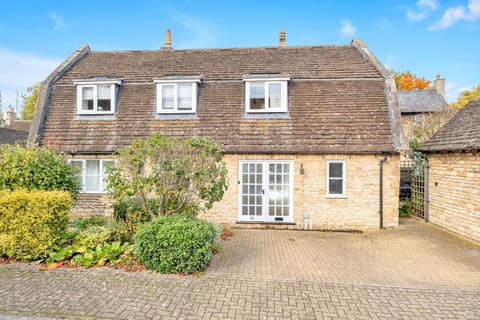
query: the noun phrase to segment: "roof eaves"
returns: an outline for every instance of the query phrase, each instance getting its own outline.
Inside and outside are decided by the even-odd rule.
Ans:
[[[82,45],[69,57],[50,74],[42,83],[37,102],[37,106],[30,129],[28,143],[29,146],[38,144],[41,136],[48,107],[48,103],[52,88],[56,81],[76,63],[91,51],[89,45]]]

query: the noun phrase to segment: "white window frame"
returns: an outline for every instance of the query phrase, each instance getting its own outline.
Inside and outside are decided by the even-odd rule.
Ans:
[[[346,161],[344,160],[327,160],[326,177],[326,197],[331,198],[345,198],[346,196],[346,176],[347,178],[346,169]],[[330,179],[340,179],[343,181],[342,186],[342,192],[343,193],[339,194],[330,193],[330,189],[329,186]],[[331,178],[330,175],[330,164],[332,163],[338,163],[342,164],[342,177],[340,178]]]
[[[80,193],[95,194],[101,193],[102,194],[107,193],[107,184],[105,180],[107,176],[104,172],[105,166],[105,162],[109,162],[115,164],[115,159],[110,158],[100,159],[93,159],[84,158],[80,159],[69,159],[69,163],[73,165],[73,162],[82,162],[82,168],[79,174],[81,179],[81,188]],[[86,191],[86,183],[87,171],[86,165],[87,161],[99,161],[99,178],[100,184],[96,190],[92,190]]]
[[[117,101],[117,92],[122,80],[77,80],[73,82],[77,88],[77,114],[82,115],[104,115],[115,114]],[[111,110],[107,111],[98,110],[98,106],[97,91],[99,85],[110,85]],[[82,110],[82,94],[83,88],[93,88],[94,92],[93,94],[94,98],[93,103],[94,103],[93,110]]]
[[[156,101],[157,109],[157,113],[162,114],[191,114],[197,112],[198,102],[198,88],[200,81],[199,77],[193,80],[191,79],[183,79],[177,80],[165,79],[167,80],[157,79],[153,81],[156,83],[157,89],[157,103]],[[192,106],[191,110],[178,110],[178,84],[191,84],[192,92]],[[163,105],[163,96],[162,94],[164,86],[174,86],[174,109],[164,109],[162,103]]]
[[[245,83],[245,105],[247,113],[284,113],[288,111],[288,83],[289,77],[268,78],[262,77],[256,78],[252,78],[248,77],[243,79]],[[250,109],[250,87],[252,83],[259,83],[259,82],[264,84],[265,100],[265,109]],[[269,102],[269,84],[281,84],[281,108],[274,108],[270,107]]]

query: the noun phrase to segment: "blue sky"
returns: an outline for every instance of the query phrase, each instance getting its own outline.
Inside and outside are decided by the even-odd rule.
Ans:
[[[172,34],[172,45],[175,49],[274,46],[278,45],[278,34],[281,28],[286,30],[287,45],[349,44],[352,38],[360,38],[386,67],[399,71],[409,70],[419,76],[432,80],[437,73],[446,78],[447,92],[447,102],[455,101],[459,92],[480,83],[480,0],[397,0],[339,1],[315,0],[309,1],[191,0],[129,0],[78,1],[44,0],[0,0],[0,88],[3,98],[3,111],[10,105],[16,106],[16,93],[26,93],[26,88],[42,80],[59,64],[82,44],[89,44],[92,50],[155,50],[163,46],[165,30],[170,27]],[[21,108],[21,98],[17,107]]]

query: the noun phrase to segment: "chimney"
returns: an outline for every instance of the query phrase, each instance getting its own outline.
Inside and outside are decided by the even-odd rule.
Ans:
[[[433,86],[442,97],[445,98],[445,79],[440,77],[440,74],[438,74],[437,73],[436,78],[433,83]]]
[[[170,29],[168,29],[166,30],[165,41],[165,47],[163,48],[170,49],[171,49],[171,33]]]
[[[281,29],[279,35],[279,45],[280,47],[284,47],[286,44],[286,34],[284,29]]]
[[[12,106],[10,105],[7,111],[6,116],[6,127],[10,126],[16,119],[16,114]]]

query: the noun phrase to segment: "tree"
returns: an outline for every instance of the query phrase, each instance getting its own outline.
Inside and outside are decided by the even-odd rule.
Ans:
[[[430,81],[423,78],[420,78],[415,75],[410,73],[410,71],[401,72],[397,72],[392,70],[391,73],[394,79],[396,86],[397,90],[401,91],[406,90],[421,90],[430,89]]]
[[[3,110],[3,100],[1,90],[0,93],[0,127],[2,127],[4,122],[3,115],[4,117]]]
[[[21,116],[20,119],[23,120],[32,120],[34,115],[38,99],[38,96],[41,85],[41,83],[38,83],[33,86],[32,86],[27,89],[28,93],[29,94],[22,94],[23,104],[23,108],[21,112]]]
[[[54,191],[56,190],[69,192],[74,200],[77,196],[80,186],[79,178],[76,175],[75,168],[66,162],[63,153],[56,151],[38,147],[26,147],[19,145],[9,145],[5,144],[0,146],[0,189],[15,190],[20,189],[33,190]]]
[[[180,212],[186,208],[196,207],[201,210],[212,207],[214,202],[221,200],[227,188],[227,173],[226,166],[222,159],[222,148],[207,138],[193,138],[186,140],[164,137],[160,134],[156,133],[145,140],[135,139],[131,145],[118,150],[116,166],[108,168],[108,188],[113,197],[117,200],[123,200],[129,197],[138,197],[142,202],[144,208],[152,218],[158,215],[166,216]],[[147,201],[152,197],[156,197],[159,201],[159,207],[158,212],[153,212]]]
[[[461,92],[456,102],[450,104],[451,107],[456,109],[460,109],[464,107],[467,104],[474,98],[480,96],[480,84],[478,84],[478,85],[469,90],[465,90]]]

